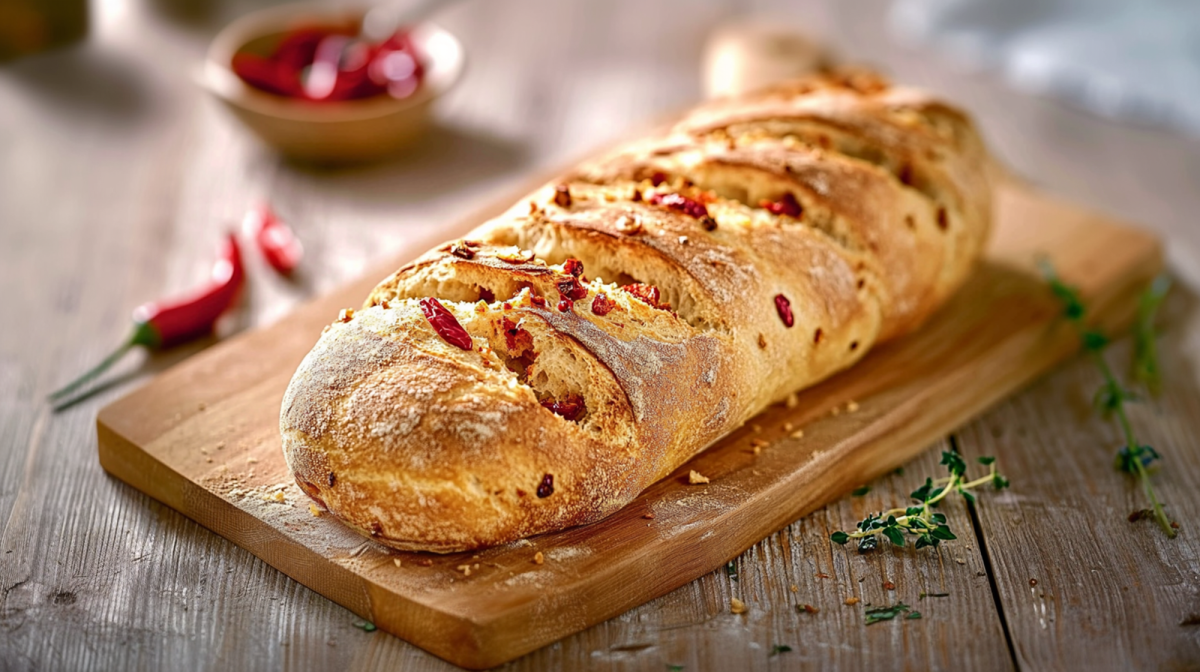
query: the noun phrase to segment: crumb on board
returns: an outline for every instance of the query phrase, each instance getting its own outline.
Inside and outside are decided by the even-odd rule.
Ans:
[[[534,554],[532,563],[538,565],[543,565],[545,561],[545,557],[542,551],[539,551]]]
[[[790,584],[789,586],[789,590],[793,593],[797,593],[799,589],[797,585],[795,584]]]
[[[648,512],[642,516],[645,519],[654,519],[656,515],[652,512]]]
[[[882,585],[885,590],[893,591],[896,589],[896,585],[891,581],[884,581]]]
[[[783,428],[785,432],[792,432],[794,428],[794,424],[791,422],[786,422],[783,424]]]
[[[786,406],[789,410],[797,407],[799,403],[799,398],[797,393],[793,392],[794,393],[790,393],[786,400]]]
[[[856,604],[861,600],[857,597],[850,597],[845,599],[844,604],[847,605],[852,606]]]
[[[840,415],[841,411],[841,407],[839,406],[834,406],[830,411],[831,415],[836,417],[836,416]]]
[[[312,516],[319,517],[323,515],[323,511],[314,503],[309,503],[309,510]]]
[[[744,602],[737,598],[731,598],[730,605],[731,613],[736,614],[742,614],[747,612],[747,608]]]
[[[402,559],[400,558],[394,558],[393,561],[396,567],[401,567],[402,565]]]
[[[859,411],[859,405],[856,401],[852,400],[846,403],[846,411],[849,413],[853,413]]]
[[[753,447],[761,449],[766,447],[770,444],[766,441],[761,439],[753,439],[750,443]]]
[[[796,439],[803,438],[804,434],[804,429],[799,429],[791,433],[791,437]]]
[[[424,558],[416,561],[418,565],[425,567],[432,567],[433,563],[432,559]]]
[[[751,426],[752,432],[757,434],[762,432],[762,428],[761,425],[755,424]]]
[[[468,564],[464,564],[457,566],[456,570],[463,572],[464,576],[471,576],[472,566]]]
[[[688,481],[689,485],[706,484],[710,482],[709,478],[704,476],[695,470],[690,470],[688,477]]]

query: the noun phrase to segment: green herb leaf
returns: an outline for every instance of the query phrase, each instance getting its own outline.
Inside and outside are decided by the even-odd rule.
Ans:
[[[831,534],[830,539],[835,543],[843,545],[847,543],[850,538],[848,534],[841,531],[837,531]]]
[[[727,575],[731,580],[738,581],[738,570],[735,561],[731,561],[726,564],[725,569]]]
[[[1007,478],[998,473],[993,475],[992,480],[993,485],[996,490],[1001,490],[1005,488],[1009,487],[1010,484]]]
[[[911,608],[902,602],[897,602],[895,605],[870,608],[864,611],[865,621],[866,626],[882,621],[891,620],[904,613],[909,612]]]
[[[783,645],[777,644],[772,647],[769,657],[775,656],[781,653],[791,652],[792,648],[787,645]]]
[[[354,627],[361,629],[366,632],[372,632],[376,630],[376,626],[372,623],[363,621],[357,621],[353,623]]]
[[[904,547],[904,539],[903,534],[899,528],[895,526],[891,526],[884,528],[883,533],[894,546]]]
[[[939,525],[932,531],[931,535],[935,538],[942,540],[953,540],[957,538],[946,525]]]
[[[931,492],[934,487],[932,478],[927,478],[924,484],[919,488],[911,493],[911,498],[919,502],[924,502],[931,498]]]
[[[668,664],[667,667],[668,672],[681,672],[685,669],[683,665],[672,664]]]
[[[951,594],[947,593],[929,593],[923,592],[919,594],[919,599],[932,598],[936,598],[947,597]]]
[[[947,466],[948,471],[953,475],[961,476],[965,474],[966,468],[965,462],[959,454],[951,451],[942,451],[941,464]]]
[[[920,619],[922,618],[922,613],[915,611],[911,611],[913,612],[909,612],[905,618],[909,620]]]
[[[852,491],[851,495],[855,497],[860,497],[865,495],[870,492],[871,488],[870,486],[865,485],[859,487]]]
[[[986,466],[990,465],[994,463],[996,459],[994,456],[982,456],[977,458],[977,462],[982,465]]]
[[[858,551],[861,553],[866,553],[875,550],[878,545],[877,537],[873,535],[861,538],[858,543]]]

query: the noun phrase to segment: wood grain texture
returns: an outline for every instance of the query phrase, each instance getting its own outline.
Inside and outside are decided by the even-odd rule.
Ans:
[[[281,281],[250,256],[251,289],[229,330],[273,323],[308,298],[343,285],[399,249],[503,193],[539,167],[559,165],[647,120],[693,103],[700,95],[698,60],[704,35],[727,18],[759,14],[827,38],[847,59],[878,64],[898,79],[937,90],[971,110],[1000,158],[1048,191],[1144,225],[1164,236],[1169,263],[1185,292],[1200,286],[1200,190],[1200,142],[1151,129],[1123,126],[1013,91],[993,76],[963,71],[944,57],[896,41],[886,28],[888,0],[613,1],[497,0],[462,2],[440,18],[470,49],[467,77],[438,110],[441,124],[427,142],[397,161],[350,170],[318,170],[278,161],[207,101],[187,78],[211,35],[226,22],[268,0],[93,2],[93,31],[87,45],[5,66],[0,75],[0,311],[9,321],[0,332],[0,669],[153,670],[165,669],[446,670],[452,666],[388,634],[355,629],[353,615],[227,541],[104,474],[94,458],[96,409],[213,341],[121,364],[98,393],[55,415],[42,402],[44,395],[98,359],[125,334],[129,309],[141,301],[189,286],[206,274],[219,234],[259,198],[269,196],[307,244],[307,263],[296,283]],[[919,650],[939,651],[932,669],[1005,669],[1013,665],[993,627],[999,612],[975,591],[938,630],[879,624],[865,630],[852,608],[832,609],[863,571],[826,580],[790,570],[830,551],[824,533],[862,517],[866,501],[847,498],[754,545],[740,561],[758,591],[744,626],[725,611],[728,581],[721,570],[508,665],[506,669],[663,670],[667,661],[688,669],[830,669],[925,669]],[[1027,446],[1091,445],[1096,435],[1111,443],[1107,427],[1085,416],[1076,397],[1039,393],[1061,376],[1091,375],[1083,364],[1052,376],[999,409],[1006,427],[1025,426],[1023,441],[1007,440],[1002,460],[1018,459]],[[1128,657],[1097,632],[1121,627],[1129,639],[1182,651],[1188,631],[1155,611],[1162,590],[1121,600],[1127,615],[1072,612],[1095,659],[1111,651],[1109,669],[1125,668]],[[1186,403],[1147,404],[1139,423],[1169,434],[1160,489],[1200,466],[1200,415]],[[1162,350],[1172,376],[1189,391],[1200,379],[1197,320],[1190,310],[1171,322]],[[887,556],[898,585],[943,573],[953,596],[960,582],[981,579],[945,557],[908,552]],[[1095,516],[1123,516],[1089,497],[1094,487],[1064,481],[1036,493],[1049,508],[1070,505]],[[1075,641],[1078,629],[1051,638],[1037,625],[1021,666],[1032,669]],[[834,600],[813,619],[797,621],[784,584]],[[1174,608],[1195,578],[1175,565],[1147,578],[1148,585],[1176,586],[1163,603]],[[1111,530],[1133,558],[1158,557],[1160,540],[1149,530],[1137,537]],[[1104,443],[1095,482],[1138,499],[1120,475],[1103,470],[1112,445]],[[759,657],[773,643],[792,644],[789,627],[811,648],[770,658]],[[1067,566],[1075,561],[1046,544],[1039,561]],[[1195,490],[1175,487],[1167,503],[1184,508]],[[964,540],[967,570],[980,547]],[[910,464],[902,482],[931,469]],[[989,426],[990,413],[963,429]],[[1026,548],[1011,551],[1018,567]],[[1155,668],[1153,652],[1140,667]]]
[[[1043,670],[1108,669],[1200,670],[1200,543],[1188,524],[1200,514],[1200,467],[1195,459],[1200,440],[1193,425],[1169,418],[1200,417],[1200,395],[1194,381],[1174,374],[1189,367],[1172,353],[1163,361],[1166,378],[1162,399],[1132,406],[1131,416],[1140,440],[1158,449],[1164,457],[1153,484],[1172,517],[1186,527],[1175,539],[1168,539],[1152,521],[1129,522],[1128,515],[1148,505],[1136,480],[1113,469],[1113,460],[1122,440],[1117,427],[1098,418],[1090,409],[1092,395],[1102,382],[1093,362],[1082,357],[1019,397],[1005,402],[959,436],[965,453],[998,455],[1011,479],[1022,487],[977,509],[1002,607],[1021,667]],[[1109,354],[1111,365],[1118,371],[1126,370],[1131,350],[1124,343]],[[1178,325],[1184,316],[1174,313],[1167,328]],[[1179,339],[1179,332],[1168,332],[1167,339]]]
[[[799,395],[793,408],[774,407],[651,487],[623,510],[598,523],[474,553],[436,555],[394,552],[353,533],[316,509],[291,479],[283,460],[278,433],[278,408],[294,369],[341,306],[354,305],[374,275],[312,303],[268,328],[231,339],[171,369],[147,385],[101,410],[98,419],[100,462],[107,471],[242,546],[294,578],[388,631],[454,663],[473,668],[492,667],[625,611],[714,569],[778,528],[915,456],[922,448],[1074,351],[1077,338],[1059,322],[1060,307],[1029,267],[1040,254],[1050,258],[1066,280],[1078,285],[1098,318],[1118,325],[1131,314],[1136,295],[1160,269],[1160,251],[1153,238],[1072,207],[1054,203],[1013,184],[998,191],[995,238],[986,258],[960,292],[918,332],[872,352],[855,367]],[[713,479],[707,486],[688,485],[690,469]],[[534,553],[544,553],[545,565],[534,564]],[[401,253],[397,267],[418,252]],[[783,425],[804,429],[800,439]],[[752,441],[770,443],[756,454]],[[465,231],[479,218],[455,227]]]

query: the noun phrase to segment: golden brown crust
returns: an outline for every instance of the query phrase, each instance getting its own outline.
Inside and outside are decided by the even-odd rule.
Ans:
[[[699,108],[666,134],[630,145],[575,170],[464,238],[432,251],[379,284],[356,315],[332,324],[298,370],[284,400],[281,418],[285,457],[302,488],[347,524],[395,548],[447,552],[491,545],[601,519],[774,401],[854,363],[873,345],[916,328],[960,285],[982,248],[989,224],[990,197],[984,148],[964,115],[917,92],[892,88],[874,75],[859,73],[809,79]],[[471,350],[459,349],[439,335],[421,308],[434,296],[470,337]]]

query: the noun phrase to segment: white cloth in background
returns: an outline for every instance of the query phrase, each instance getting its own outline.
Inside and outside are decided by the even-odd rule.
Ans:
[[[891,16],[891,25],[903,41],[929,44],[969,67],[997,69],[1017,88],[1066,100],[1104,116],[1159,125],[1200,137],[1200,0],[895,0]]]

